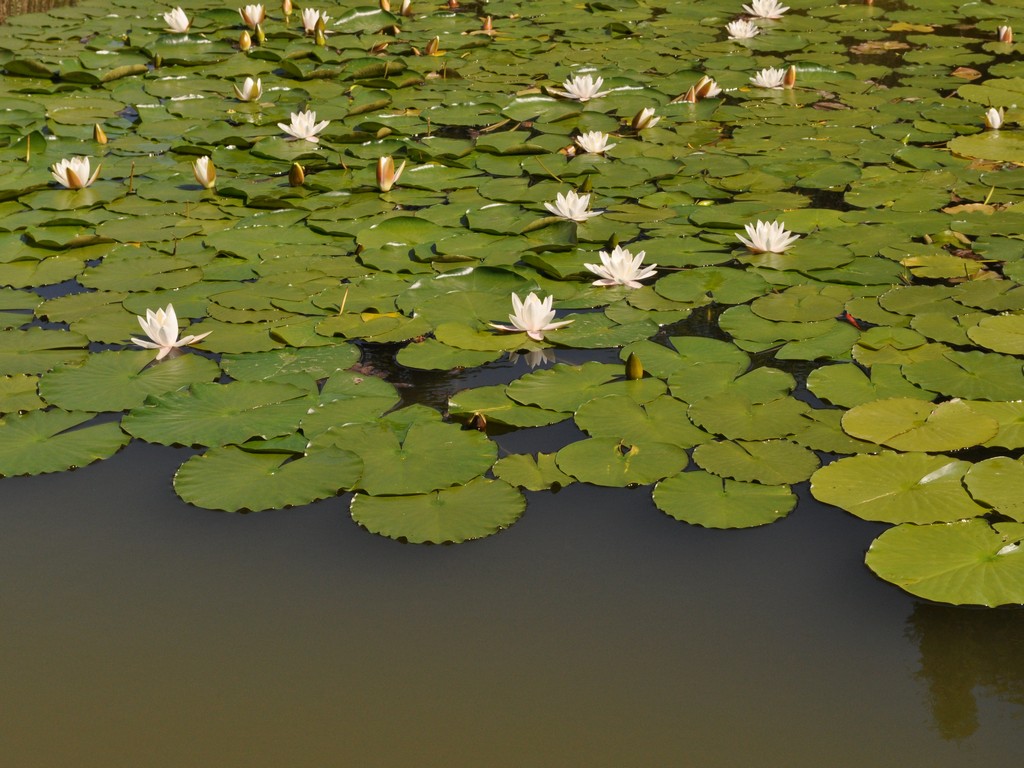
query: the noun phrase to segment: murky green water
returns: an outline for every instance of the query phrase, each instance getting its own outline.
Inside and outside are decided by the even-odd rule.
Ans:
[[[806,503],[788,519],[765,529],[717,532],[681,525],[658,513],[643,490],[593,492],[580,486],[532,498],[526,516],[508,533],[458,547],[413,547],[368,535],[350,522],[341,499],[274,514],[239,516],[192,509],[175,498],[167,480],[184,453],[137,443],[110,461],[58,476],[7,479],[0,517],[0,656],[5,764],[23,767],[360,765],[487,766],[1006,766],[1015,762],[1024,706],[1024,612],[1008,610],[979,611],[923,605],[869,575],[861,554],[880,527]]]

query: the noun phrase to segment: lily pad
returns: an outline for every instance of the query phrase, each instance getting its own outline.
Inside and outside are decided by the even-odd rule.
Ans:
[[[621,440],[601,437],[582,440],[568,445],[557,453],[556,460],[559,469],[581,481],[607,487],[620,487],[649,484],[679,472],[687,466],[688,458],[684,450],[676,445],[654,442],[639,444],[629,444]]]
[[[677,520],[708,528],[748,528],[769,524],[786,516],[796,505],[797,500],[787,486],[771,486],[726,479],[701,471],[682,472],[659,483],[653,493],[654,502],[659,509]]]
[[[558,469],[555,454],[538,453],[536,457],[526,454],[514,454],[501,458],[494,464],[493,471],[496,477],[514,486],[522,487],[533,492],[560,488],[575,482],[573,478]]]
[[[527,504],[521,493],[505,482],[479,478],[464,485],[423,494],[396,496],[374,496],[355,494],[350,507],[353,520],[371,532],[411,543],[457,543],[492,535],[510,526],[520,518]]]
[[[86,424],[95,414],[55,410],[34,410],[24,414],[9,414],[0,420],[0,475],[5,476],[38,474],[63,471],[75,467],[82,467],[98,460],[107,458],[117,452],[129,439],[116,423]]]
[[[842,421],[843,429],[853,437],[885,445],[903,451],[935,452],[952,451],[982,444],[998,433],[998,422],[975,411],[961,399],[935,404],[911,398],[890,398],[866,403],[854,407],[844,415]]]
[[[783,440],[755,441],[715,441],[697,446],[693,453],[693,460],[699,467],[718,476],[770,485],[785,485],[798,483],[810,478],[819,465],[819,460],[813,452],[795,443]]]
[[[863,519],[894,523],[920,523],[943,522],[982,515],[988,510],[972,500],[961,482],[963,477],[970,468],[970,463],[945,456],[919,453],[895,453],[886,451],[876,455],[861,455],[842,459],[820,469],[811,477],[811,492],[815,499],[841,508]]]
[[[249,452],[235,446],[226,446],[192,457],[181,466],[174,477],[174,489],[182,499],[197,506],[231,512],[276,509],[309,503],[349,489],[357,482],[361,469],[360,459],[353,452],[329,447],[300,456],[290,453]]]
[[[872,544],[865,559],[866,564],[881,578],[916,596],[935,601],[960,605],[970,604],[989,606],[1024,603],[1024,524],[1015,522],[991,524],[986,520],[974,519],[931,525],[899,525],[884,532]]]

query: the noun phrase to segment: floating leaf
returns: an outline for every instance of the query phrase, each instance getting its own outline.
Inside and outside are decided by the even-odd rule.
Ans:
[[[658,508],[675,519],[708,528],[746,528],[769,524],[786,516],[796,505],[797,500],[787,486],[770,486],[724,479],[702,471],[682,472],[659,483],[654,490],[653,499]]]
[[[478,478],[465,485],[424,494],[400,496],[370,496],[356,493],[351,504],[351,513],[353,520],[371,532],[412,543],[457,543],[492,535],[510,526],[520,518],[527,504],[521,493],[502,481]]]
[[[741,441],[714,441],[697,446],[693,453],[694,462],[701,468],[718,476],[770,485],[787,485],[801,482],[810,478],[819,465],[818,459],[813,452],[795,443],[783,440],[770,440],[757,442]]]
[[[174,478],[174,489],[182,499],[197,506],[231,512],[275,509],[304,504],[332,496],[353,486],[359,478],[361,467],[360,459],[352,452],[330,447],[316,450],[304,456],[287,453],[252,453],[235,446],[212,449],[201,455],[193,456],[180,467]]]
[[[886,451],[876,455],[861,455],[842,459],[820,469],[811,478],[811,494],[820,501],[837,506],[861,518],[893,523],[925,523],[956,520],[984,514],[987,510],[973,501],[962,484],[961,479],[971,466],[969,462],[952,459],[946,456],[917,453],[898,454]]]
[[[964,477],[964,483],[974,500],[994,508],[997,512],[1020,522],[1024,522],[1024,463],[1007,457],[995,457],[973,465]]]
[[[911,398],[892,398],[869,402],[855,407],[846,413],[842,420],[843,429],[853,437],[885,445],[903,451],[936,452],[958,450],[983,443],[995,436],[998,430],[998,422],[975,412],[966,402],[955,400],[934,404]]]
[[[24,414],[9,414],[0,420],[0,475],[5,476],[38,474],[63,471],[75,467],[82,467],[115,454],[129,440],[117,424],[108,422],[84,426],[95,414],[69,412],[58,410],[35,410]]]
[[[514,486],[522,487],[532,491],[540,491],[563,487],[575,482],[573,478],[558,469],[555,454],[538,453],[536,457],[526,454],[514,454],[501,458],[494,464],[493,471],[496,477]]]
[[[866,565],[880,577],[919,597],[945,603],[993,606],[1024,603],[1024,523],[990,523],[984,520],[974,519],[931,525],[900,525],[883,532],[872,544],[865,559]]]
[[[629,444],[614,438],[592,438],[572,443],[559,451],[556,458],[559,469],[581,481],[603,486],[620,487],[649,484],[680,471],[689,463],[686,454],[679,446],[664,443],[646,442],[641,445]]]

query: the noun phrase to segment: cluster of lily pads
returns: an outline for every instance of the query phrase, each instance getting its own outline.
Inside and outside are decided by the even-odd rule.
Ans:
[[[132,439],[199,448],[173,478],[176,492],[193,505],[229,511],[276,509],[352,492],[351,516],[367,530],[412,542],[459,542],[512,525],[526,508],[524,493],[580,482],[603,486],[648,485],[659,510],[687,523],[723,529],[771,524],[795,508],[793,485],[809,480],[816,499],[892,525],[868,551],[868,565],[883,578],[930,600],[989,605],[1024,602],[1024,213],[1024,142],[1017,131],[1024,65],[1009,25],[1024,14],[1024,3],[859,5],[755,0],[736,27],[737,2],[722,2],[440,3],[213,8],[195,2],[159,9],[133,0],[111,0],[14,18],[0,30],[0,212],[0,475],[56,472],[110,456]],[[440,408],[411,403],[399,385],[406,371],[432,372],[453,383],[479,369],[505,382],[455,391]],[[505,433],[574,423],[551,453],[499,452]]]

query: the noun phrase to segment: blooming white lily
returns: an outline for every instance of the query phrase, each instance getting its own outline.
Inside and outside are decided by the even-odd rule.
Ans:
[[[1013,43],[1013,31],[1011,26],[999,26],[997,31],[998,37],[998,42],[1005,43]]]
[[[256,101],[262,97],[262,89],[261,78],[254,79],[247,76],[240,89],[236,84],[232,86],[236,97],[241,101],[247,102]]]
[[[206,189],[210,189],[215,186],[216,178],[216,170],[210,156],[202,156],[193,163],[193,172],[197,182]]]
[[[191,23],[184,10],[180,7],[175,7],[174,9],[163,14],[163,18],[167,26],[167,31],[180,34],[187,33],[190,27]]]
[[[534,293],[530,293],[523,302],[514,292],[512,296],[513,313],[508,316],[512,326],[490,323],[491,326],[500,330],[515,332],[526,332],[529,337],[542,342],[545,332],[557,329],[569,324],[574,320],[554,322],[555,312],[552,307],[554,297],[549,295],[542,302]]]
[[[208,336],[210,332],[178,338],[178,323],[173,305],[169,304],[166,308],[155,311],[147,309],[145,318],[138,317],[139,324],[151,341],[135,338],[130,339],[134,344],[147,349],[155,349],[159,350],[155,359],[159,361],[177,349],[194,343]]]
[[[251,4],[238,9],[243,22],[248,26],[253,29],[262,24],[266,17],[265,9],[262,4]]]
[[[589,211],[590,194],[584,194],[580,195],[571,190],[564,195],[558,192],[555,203],[544,202],[544,207],[553,214],[571,221],[584,222],[592,217],[600,215],[601,212]]]
[[[598,131],[590,131],[583,133],[575,138],[575,142],[584,152],[594,154],[601,154],[615,147],[617,144],[608,144],[609,134]]]
[[[316,144],[320,139],[315,135],[329,125],[330,121],[316,122],[316,111],[307,110],[299,113],[290,113],[291,124],[278,123],[278,127],[295,139],[302,139]]]
[[[781,89],[785,85],[786,70],[779,68],[773,68],[769,67],[761,70],[748,80],[756,87],[772,89]]]
[[[751,16],[765,19],[774,20],[780,19],[790,8],[782,5],[776,0],[752,0],[751,5],[743,5],[743,9]]]
[[[786,230],[783,222],[764,222],[759,220],[754,224],[746,224],[745,229],[749,238],[748,239],[737,233],[736,237],[753,253],[783,253],[799,239],[799,235],[794,234]]]
[[[313,34],[315,30],[318,21],[322,20],[325,26],[329,18],[328,15],[324,12],[310,8],[303,8],[301,14],[301,18],[305,34]]]
[[[661,118],[655,115],[655,108],[644,108],[633,117],[631,123],[632,128],[637,132],[654,126],[659,122]]]
[[[984,122],[987,128],[994,130],[998,130],[1004,122],[1005,118],[1005,114],[1004,110],[1001,106],[998,110],[994,108],[989,108],[984,115]]]
[[[376,175],[379,188],[382,192],[388,192],[398,181],[407,163],[403,161],[396,171],[392,156],[383,156],[378,159]]]
[[[642,267],[645,251],[639,251],[635,256],[628,250],[616,245],[610,254],[604,251],[598,252],[602,263],[600,265],[585,263],[584,265],[588,270],[599,276],[598,280],[594,281],[592,285],[609,286],[623,285],[632,288],[639,288],[643,286],[640,281],[656,275],[656,264]]]
[[[598,76],[595,80],[590,74],[567,78],[562,84],[564,91],[549,89],[553,94],[582,102],[607,95],[611,91],[600,91],[604,79]]]
[[[101,165],[97,167],[90,177],[90,160],[86,157],[73,157],[63,159],[51,167],[51,172],[55,180],[65,188],[75,190],[90,186],[97,178]]]
[[[760,30],[755,24],[745,19],[730,22],[726,25],[726,29],[729,39],[749,39],[755,37],[759,34]]]

